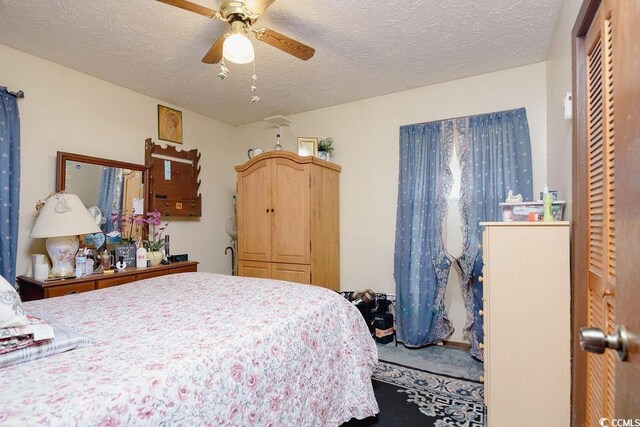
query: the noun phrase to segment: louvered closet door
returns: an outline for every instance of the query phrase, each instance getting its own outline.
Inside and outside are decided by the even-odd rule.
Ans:
[[[614,106],[613,56],[615,47],[612,43],[612,32],[615,25],[607,2],[602,2],[586,38],[587,130],[588,180],[587,184],[588,210],[588,276],[587,280],[588,318],[589,326],[598,328],[612,335],[615,326],[616,258],[615,205],[615,151]],[[587,425],[595,426],[602,417],[613,418],[615,405],[615,384],[616,354],[610,351],[603,355],[589,354],[587,360]]]

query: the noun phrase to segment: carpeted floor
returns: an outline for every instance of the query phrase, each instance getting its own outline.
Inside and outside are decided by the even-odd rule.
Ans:
[[[418,426],[450,427],[457,426],[479,427],[485,425],[486,411],[483,401],[484,387],[480,382],[439,374],[386,362],[380,361],[373,376],[373,385],[380,412],[377,416],[361,420],[351,420],[342,427],[376,426],[380,427],[401,426],[405,427]]]
[[[436,373],[477,381],[483,373],[484,370],[483,363],[473,358],[468,351],[437,345],[433,345],[417,349],[410,349],[400,344],[396,346],[392,343],[384,345],[378,343],[378,354],[379,360],[387,361]]]

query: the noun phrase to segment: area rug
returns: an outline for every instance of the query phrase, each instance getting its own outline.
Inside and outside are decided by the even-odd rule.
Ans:
[[[342,426],[396,426],[447,427],[451,426],[478,427],[486,425],[486,408],[484,404],[484,388],[482,383],[429,372],[388,362],[380,361],[373,375],[374,392],[381,411],[377,416],[361,420],[352,420]]]

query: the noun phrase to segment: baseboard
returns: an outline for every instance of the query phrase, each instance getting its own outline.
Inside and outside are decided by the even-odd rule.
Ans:
[[[443,341],[442,345],[451,348],[453,348],[468,351],[471,349],[471,345],[469,343],[465,343],[452,341]]]

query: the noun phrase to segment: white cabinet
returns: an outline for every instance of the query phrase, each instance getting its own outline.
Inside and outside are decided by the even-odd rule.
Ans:
[[[570,381],[571,377],[570,354],[570,235],[568,222],[503,223],[484,223],[483,246],[484,268],[483,273],[485,384],[485,401],[488,411],[488,425],[492,427],[513,426],[560,426],[570,426]]]

